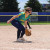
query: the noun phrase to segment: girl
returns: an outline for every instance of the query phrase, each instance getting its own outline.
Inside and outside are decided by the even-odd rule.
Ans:
[[[31,27],[29,23],[29,21],[30,19],[27,20],[27,24],[29,28],[30,30],[31,28]],[[20,12],[25,12],[24,8],[23,10],[19,11]]]
[[[23,37],[25,33],[25,29],[27,28],[27,21],[30,17],[31,12],[32,14],[32,9],[30,7],[26,7],[25,12],[26,13],[22,12],[17,15],[13,17],[9,20],[7,22],[8,25],[11,21],[11,24],[18,29],[17,34],[17,41],[24,41],[24,38]],[[25,28],[22,24],[22,22],[24,22]]]

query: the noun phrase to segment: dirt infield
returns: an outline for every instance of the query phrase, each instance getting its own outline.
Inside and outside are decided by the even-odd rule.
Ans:
[[[24,43],[16,42],[17,38],[17,32],[16,34],[17,29],[15,27],[11,26],[0,26],[0,50],[38,50],[42,49],[46,50],[49,49],[50,50],[50,25],[31,25],[32,29],[31,28],[32,34],[30,37],[26,37],[24,34],[24,37],[27,41],[27,43]]]

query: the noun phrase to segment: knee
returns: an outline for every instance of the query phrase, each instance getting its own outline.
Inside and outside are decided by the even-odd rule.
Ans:
[[[22,29],[22,31],[25,35],[25,29]]]

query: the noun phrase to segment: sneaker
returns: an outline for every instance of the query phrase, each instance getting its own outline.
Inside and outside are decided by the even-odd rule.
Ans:
[[[20,38],[16,40],[19,42],[27,43],[27,42],[24,38]]]
[[[24,41],[26,40],[24,38],[20,38]]]
[[[20,38],[16,40],[19,42],[23,42],[24,41]]]

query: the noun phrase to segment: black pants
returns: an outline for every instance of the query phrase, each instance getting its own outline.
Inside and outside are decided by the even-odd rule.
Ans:
[[[11,23],[12,25],[18,29],[17,34],[17,39],[20,38],[22,38],[25,33],[25,29],[23,25],[21,24],[22,23],[16,20],[13,20]]]

